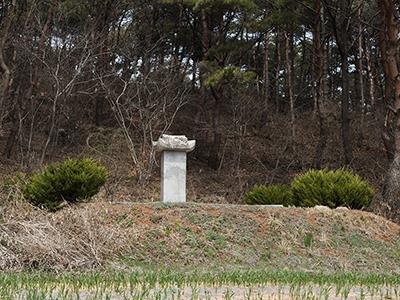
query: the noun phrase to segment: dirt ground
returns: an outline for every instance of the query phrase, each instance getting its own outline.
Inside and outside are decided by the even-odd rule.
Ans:
[[[2,258],[0,265],[1,270],[42,269],[60,270],[112,268],[124,269],[139,263],[144,264],[184,268],[189,266],[194,267],[210,266],[243,267],[313,271],[400,272],[400,226],[372,213],[342,209],[273,208],[258,206],[189,203],[181,205],[166,205],[159,203],[110,203],[98,201],[67,207],[55,213],[46,213],[32,208],[10,207],[2,212],[3,221],[0,225],[0,254]]]

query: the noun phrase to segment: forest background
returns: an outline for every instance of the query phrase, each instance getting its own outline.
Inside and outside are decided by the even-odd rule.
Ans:
[[[2,0],[0,6],[0,142],[2,175],[12,174],[16,171],[31,172],[50,162],[73,156],[94,156],[108,166],[111,175],[104,192],[106,200],[157,200],[159,191],[158,158],[151,145],[162,133],[184,134],[197,140],[198,148],[190,155],[188,193],[192,201],[228,203],[241,203],[243,195],[255,184],[289,183],[294,175],[311,168],[350,168],[368,180],[375,188],[377,195],[369,209],[395,221],[400,222],[400,94],[399,53],[400,5],[394,0],[213,0],[135,0]]]

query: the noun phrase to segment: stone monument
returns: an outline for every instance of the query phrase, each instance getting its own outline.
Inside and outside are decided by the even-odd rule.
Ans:
[[[161,152],[161,201],[168,203],[179,203],[186,202],[186,169],[187,153],[194,150],[196,142],[195,140],[188,140],[186,136],[178,135],[169,135],[163,134],[157,142],[153,142],[153,146],[156,150]]]

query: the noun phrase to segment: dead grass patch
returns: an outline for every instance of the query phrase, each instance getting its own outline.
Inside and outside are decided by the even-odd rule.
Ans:
[[[185,205],[165,206],[158,203],[140,203],[115,204],[103,202],[85,203],[77,206],[67,207],[55,213],[49,213],[38,210],[21,201],[2,207],[0,229],[0,270],[42,269],[59,271],[79,269],[105,269],[119,261],[120,268],[126,257],[132,265],[139,263],[174,266],[224,266],[261,267],[302,270],[325,271],[341,269],[374,272],[388,271],[400,273],[400,226],[367,212],[334,210],[327,212],[314,209],[288,208],[274,208],[190,203]],[[312,246],[305,244],[305,237],[312,240]]]

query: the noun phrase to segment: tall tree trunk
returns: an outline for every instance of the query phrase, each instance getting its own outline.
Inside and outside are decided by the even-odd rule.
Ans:
[[[342,132],[342,138],[344,150],[345,162],[347,165],[350,164],[353,158],[352,151],[352,147],[350,129],[349,106],[349,99],[350,101],[349,92],[349,81],[350,79],[348,67],[349,69],[349,66],[347,54],[347,50],[345,55],[341,55],[341,62],[342,84],[342,97],[341,104]]]
[[[220,167],[220,148],[222,140],[222,135],[220,127],[220,111],[222,103],[222,96],[220,92],[211,87],[211,93],[214,100],[208,120],[209,120],[210,128],[208,139],[209,144],[208,163],[210,167],[216,170]],[[216,22],[219,26],[220,31],[215,35],[211,29],[210,30],[211,18],[208,12],[204,9],[201,10],[201,19],[202,33],[201,37],[202,49],[202,55],[201,60],[206,61],[213,58],[209,56],[209,50],[216,44],[222,44],[225,37],[223,33],[223,16],[221,13],[217,18]],[[201,82],[200,95],[202,99],[202,106],[205,107],[208,100],[206,92],[206,88],[204,83],[205,79],[205,74],[201,74]]]
[[[286,72],[287,86],[289,99],[290,111],[290,144],[294,149],[295,136],[296,132],[295,131],[295,121],[294,100],[293,92],[292,75],[292,67],[290,51],[289,33],[286,30],[284,34],[285,38],[285,54]]]
[[[98,14],[97,26],[95,27],[96,33],[96,39],[95,41],[98,48],[96,68],[97,75],[103,80],[103,78],[106,74],[109,68],[108,67],[110,60],[110,56],[108,47],[109,22],[113,1],[109,0],[104,3],[104,6],[98,9]],[[95,98],[95,126],[101,126],[104,122],[103,118],[105,105],[106,101],[106,94],[103,88],[100,88]]]
[[[296,81],[294,88],[295,91],[300,91],[306,86],[307,82],[307,77],[309,68],[308,53],[307,36],[307,32],[308,31],[304,30],[302,38],[300,44],[301,42],[301,53],[300,55],[301,59],[300,66],[298,74],[298,76],[296,76],[295,72],[297,68],[293,67],[293,78],[297,78]],[[294,47],[293,38],[291,44],[292,50],[296,47]],[[295,65],[295,61],[292,57],[292,62],[293,66]],[[294,51],[292,53],[292,54],[296,53]]]
[[[264,109],[267,113],[270,99],[270,93],[269,72],[269,33],[267,30],[264,34],[264,42],[263,40],[264,46],[264,56],[263,77],[263,88],[264,94],[263,92],[264,98]]]
[[[313,49],[312,59],[311,72],[312,76],[311,83],[311,92],[313,103],[313,115],[317,115],[318,113],[318,107],[317,88],[317,83],[318,77],[316,68],[317,60],[317,51],[315,43],[316,41],[316,30],[314,29],[313,35],[314,33],[313,42],[314,42]]]
[[[353,158],[351,138],[350,118],[349,114],[350,110],[350,92],[349,85],[350,81],[349,70],[350,31],[350,26],[352,10],[351,4],[354,2],[350,0],[343,0],[339,1],[329,1],[325,7],[330,17],[334,32],[335,37],[339,50],[341,61],[342,88],[341,103],[341,120],[342,118],[341,131],[345,162],[346,166],[351,163]]]
[[[382,135],[386,153],[389,160],[393,160],[396,146],[393,131],[394,126],[393,123],[394,119],[393,114],[397,114],[393,106],[393,96],[397,72],[397,68],[396,55],[394,47],[395,44],[393,35],[394,35],[395,28],[392,24],[391,15],[392,0],[380,2],[380,11],[382,22],[382,29],[379,33],[381,56],[384,74],[385,75],[384,90],[384,112],[381,113],[384,120]],[[388,30],[391,30],[390,35]]]
[[[201,11],[201,52],[200,63],[205,60],[207,60],[208,52],[211,46],[211,33],[209,27],[209,17],[207,12],[204,8]],[[200,92],[200,100],[201,102],[200,107],[204,108],[206,106],[207,100],[205,82],[205,76],[203,68],[199,65],[199,70]],[[198,108],[196,117],[197,123],[200,118],[201,114],[204,110]]]
[[[385,100],[387,111],[387,119],[392,121],[386,122],[387,130],[392,134],[386,142],[387,151],[392,151],[392,160],[386,177],[383,194],[383,201],[387,204],[389,217],[395,217],[399,218],[400,208],[400,117],[400,77],[398,61],[399,57],[398,38],[400,30],[399,18],[399,14],[394,0],[379,0],[380,7],[380,11],[383,27],[380,41],[381,45],[382,56],[384,68],[386,85]]]
[[[0,66],[2,73],[1,77],[0,90],[0,127],[2,126],[3,120],[6,113],[5,110],[5,101],[8,96],[9,89],[12,81],[11,78],[11,70],[9,65],[4,56],[4,52],[6,47],[6,43],[9,38],[9,35],[16,11],[16,6],[17,0],[12,0],[9,7],[7,9],[2,26],[0,34]]]
[[[314,78],[315,82],[315,86],[316,108],[318,113],[319,129],[319,136],[313,163],[314,167],[319,169],[321,168],[325,150],[327,145],[327,139],[328,135],[326,123],[326,109],[325,107],[326,103],[325,98],[326,90],[325,92],[326,84],[326,62],[325,47],[321,40],[325,34],[323,9],[321,6],[321,1],[317,0],[316,5],[316,19],[314,31],[314,52],[315,60],[314,58],[315,65],[314,69],[315,71]]]
[[[279,27],[276,28],[275,45],[275,56],[274,60],[275,64],[275,76],[274,81],[275,79],[274,90],[274,97],[276,112],[280,112],[280,103],[281,105],[280,96],[280,83],[279,78],[280,80],[281,59],[281,52],[280,47],[281,33]]]
[[[375,75],[370,52],[371,51],[369,47],[366,47],[364,53],[365,58],[366,62],[368,80],[369,84],[369,90],[368,88],[369,96],[369,100],[372,112],[376,115],[376,101],[375,80]]]
[[[10,4],[3,21],[0,40],[0,65],[2,73],[0,87],[0,128],[2,128],[5,116],[9,113],[11,122],[11,130],[8,135],[3,155],[9,158],[11,157],[13,148],[17,137],[19,128],[18,123],[19,98],[18,96],[16,103],[12,107],[10,112],[7,113],[6,100],[14,101],[15,97],[14,98],[15,93],[9,91],[12,83],[12,74],[10,64],[15,62],[15,56],[10,60],[8,62],[4,56],[4,52],[6,47],[6,43],[9,37],[11,28],[16,12],[16,0],[13,0]]]
[[[364,131],[364,125],[366,105],[365,102],[365,95],[364,78],[363,71],[364,67],[363,60],[364,55],[363,42],[363,36],[362,13],[362,9],[360,6],[358,14],[359,18],[358,35],[359,35],[358,40],[358,73],[359,77],[360,97],[360,112],[361,116],[359,132],[359,139],[363,141]]]

